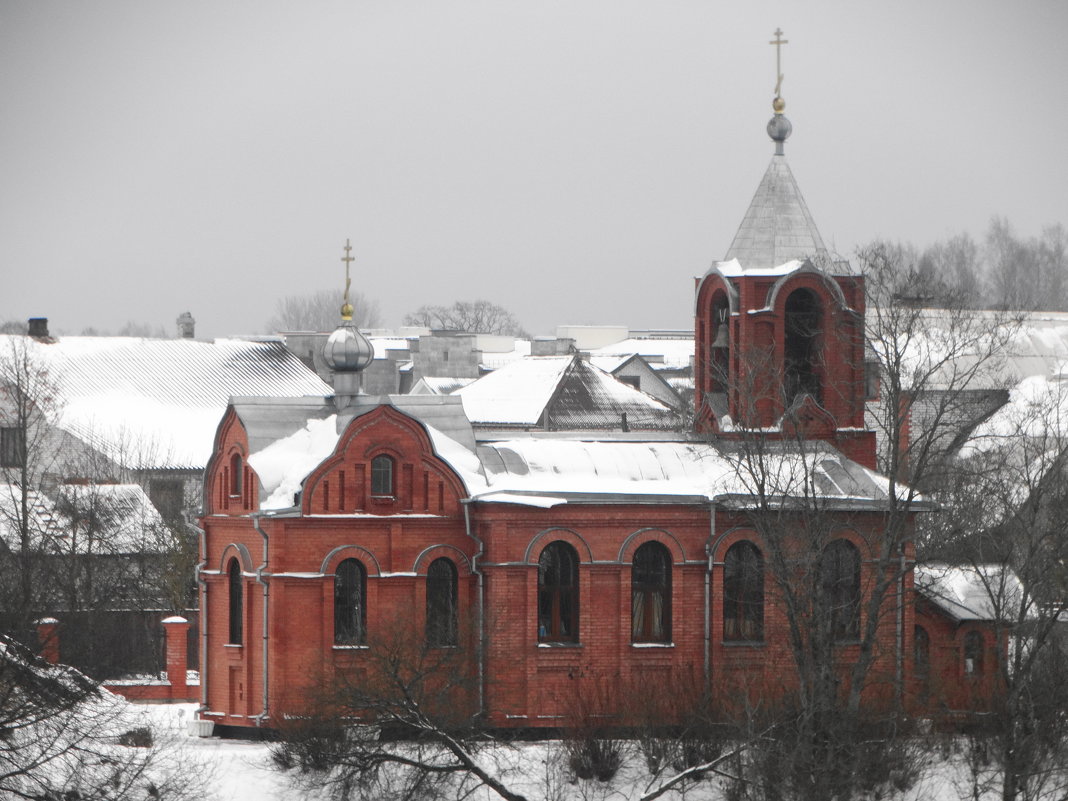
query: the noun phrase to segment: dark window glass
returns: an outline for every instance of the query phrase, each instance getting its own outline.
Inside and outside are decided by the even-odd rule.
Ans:
[[[917,625],[914,629],[914,670],[917,677],[926,678],[929,672],[930,662],[930,642],[928,633],[923,627]]]
[[[671,638],[671,560],[669,551],[660,543],[648,542],[638,548],[634,555],[632,570],[632,641],[637,642],[669,642]]]
[[[242,481],[243,475],[242,460],[240,455],[236,453],[232,455],[230,465],[230,495],[234,497],[239,497],[242,493]]]
[[[538,583],[538,639],[543,642],[578,642],[578,556],[574,549],[566,543],[558,541],[552,543],[543,550],[539,560]]]
[[[426,589],[427,599],[426,620],[428,645],[434,647],[455,646],[457,642],[457,570],[448,558],[438,558],[428,568]]]
[[[807,289],[798,289],[788,297],[785,306],[784,337],[784,372],[786,403],[791,403],[801,395],[809,394],[818,402],[822,401],[818,370],[818,363],[820,359],[821,317],[819,303],[814,293]]]
[[[376,496],[394,496],[394,463],[392,458],[386,455],[378,455],[371,460],[371,495]]]
[[[345,559],[338,565],[335,575],[334,602],[334,643],[340,645],[357,645],[364,644],[366,640],[366,610],[365,606],[366,572],[362,564],[357,559]]]
[[[240,645],[243,641],[243,581],[239,562],[236,558],[230,560],[228,567],[229,605],[229,632],[228,643]]]
[[[964,669],[965,675],[978,675],[982,673],[983,669],[983,659],[984,643],[982,634],[976,631],[969,631],[964,638]]]
[[[851,543],[845,540],[836,540],[826,547],[822,556],[821,577],[823,596],[823,612],[829,616],[830,631],[834,640],[856,640],[859,636],[860,584],[860,555],[858,549]]]
[[[740,541],[731,546],[726,553],[724,568],[724,609],[723,613],[724,641],[764,641],[764,568],[762,554],[754,544],[748,541]]]
[[[0,430],[0,467],[22,467],[25,453],[25,438],[23,429],[14,427],[5,427]]]

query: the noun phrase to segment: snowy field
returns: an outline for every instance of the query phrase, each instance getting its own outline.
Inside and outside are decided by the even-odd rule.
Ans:
[[[186,724],[192,717],[197,704],[145,705],[133,707],[157,733],[157,740],[173,738],[184,752],[183,763],[209,775],[219,801],[328,801],[325,795],[306,791],[298,787],[284,774],[272,769],[268,745],[264,743],[188,736]],[[532,801],[633,801],[641,796],[645,784],[638,777],[619,776],[607,785],[595,781],[571,783],[563,779],[559,766],[547,757],[548,750],[541,744],[532,743],[506,751],[511,765],[507,770],[510,788],[524,793]],[[916,785],[895,801],[957,801],[968,796],[964,773],[950,763],[936,762]],[[723,798],[713,785],[702,785],[681,793],[668,793],[663,798],[690,801],[710,801]],[[483,788],[467,797],[471,801],[489,801],[498,797]]]

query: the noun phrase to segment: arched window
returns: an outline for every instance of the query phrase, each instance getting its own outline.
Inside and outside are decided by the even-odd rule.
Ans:
[[[929,676],[930,662],[930,641],[928,633],[922,626],[916,625],[914,628],[914,672],[917,678],[925,679]]]
[[[235,453],[231,456],[230,465],[230,482],[229,493],[231,497],[240,497],[242,493],[242,488],[243,470],[241,454]]]
[[[241,645],[243,641],[243,585],[241,568],[238,559],[232,557],[227,568],[229,596],[229,621],[228,644]]]
[[[977,631],[970,631],[965,635],[963,644],[964,660],[964,674],[970,676],[975,676],[983,673],[983,662],[984,642],[982,634]]]
[[[764,567],[762,554],[751,541],[739,541],[729,548],[725,557],[723,594],[724,598],[723,619],[724,628],[723,639],[729,641],[764,641]]]
[[[822,611],[829,616],[830,633],[835,641],[856,640],[859,636],[860,588],[860,551],[848,540],[840,539],[829,544],[824,550],[821,561]]]
[[[439,558],[432,562],[427,572],[426,589],[426,630],[427,644],[432,647],[456,646],[457,642],[457,572],[453,563],[447,558]]]
[[[335,573],[334,596],[334,644],[339,645],[363,645],[366,640],[366,571],[361,562],[355,559],[345,559],[338,566]]]
[[[632,641],[637,642],[669,642],[671,638],[671,557],[667,549],[658,542],[647,542],[638,548],[634,555],[632,569]]]
[[[578,642],[578,556],[574,549],[565,542],[556,541],[546,547],[539,558],[538,581],[538,639],[543,642]]]
[[[818,402],[822,401],[818,367],[821,357],[821,345],[822,325],[820,305],[816,295],[809,289],[798,289],[791,293],[786,300],[784,327],[784,384],[785,399],[788,405],[803,394],[809,394]]]
[[[730,350],[729,323],[729,302],[725,294],[721,292],[717,292],[712,303],[710,352],[708,356],[710,364],[710,378],[708,390],[713,393],[726,393],[728,385],[729,360]]]
[[[390,456],[382,454],[374,457],[371,461],[371,496],[394,496],[394,461]]]

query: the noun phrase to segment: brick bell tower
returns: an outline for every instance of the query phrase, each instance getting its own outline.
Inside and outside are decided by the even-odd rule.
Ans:
[[[875,467],[875,436],[865,425],[864,279],[845,261],[831,258],[784,156],[784,144],[792,131],[781,93],[782,74],[780,70],[773,105],[774,115],[766,127],[776,149],[724,260],[716,262],[697,282],[695,317],[695,427],[698,432],[730,438],[757,431],[772,439],[810,438],[827,441],[856,462]],[[777,51],[786,42],[776,30]]]

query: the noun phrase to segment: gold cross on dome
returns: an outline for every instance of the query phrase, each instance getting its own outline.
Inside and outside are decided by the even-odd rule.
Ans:
[[[777,82],[775,88],[775,93],[776,97],[781,96],[781,85],[784,77],[781,70],[781,46],[788,43],[788,40],[782,39],[782,32],[778,27],[774,33],[776,39],[768,43],[776,46],[776,70]]]
[[[351,283],[351,279],[349,273],[350,265],[355,259],[351,255],[351,246],[350,241],[347,237],[344,249],[346,255],[340,259],[345,262],[346,270],[346,281],[344,295],[344,303],[346,307],[349,305],[349,290]]]

